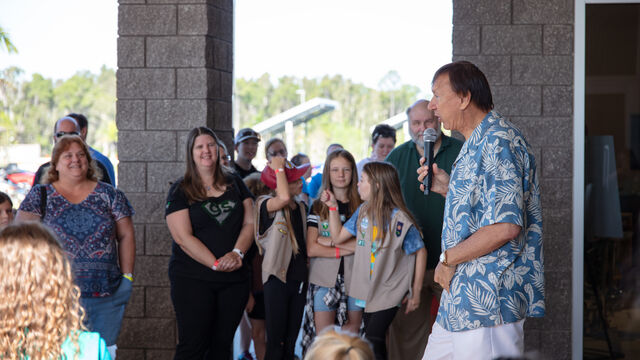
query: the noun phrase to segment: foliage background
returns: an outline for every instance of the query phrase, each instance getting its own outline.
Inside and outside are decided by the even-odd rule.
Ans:
[[[285,76],[273,80],[267,72],[257,79],[237,78],[235,86],[234,109],[238,128],[252,126],[302,102],[300,91],[304,91],[307,100],[317,97],[332,99],[340,103],[340,107],[295,128],[295,151],[309,154],[314,164],[323,162],[326,147],[332,143],[342,143],[358,160],[369,155],[370,129],[377,124],[405,110],[416,98],[420,90],[415,86],[401,84],[398,74],[391,70],[379,83],[379,89],[373,89],[337,75],[314,78],[301,78]],[[114,70],[103,66],[98,74],[85,71],[77,73],[68,79],[54,80],[35,74],[28,80],[21,69],[13,66],[0,71],[0,145],[36,143],[41,145],[43,155],[49,154],[52,147],[51,133],[55,120],[68,113],[73,112],[86,114],[90,122],[88,143],[104,153],[115,156],[117,137],[115,122],[116,80]],[[263,134],[264,140],[277,135],[284,138],[284,134]],[[402,134],[398,131],[398,143],[404,140]]]
[[[114,153],[117,136],[115,121],[115,94],[116,86],[115,71],[103,66],[98,75],[87,71],[79,72],[65,80],[53,80],[36,73],[29,79],[25,79],[23,72],[20,68],[12,67],[0,70],[0,145],[23,144],[37,143],[41,145],[43,154],[50,154],[52,147],[52,126],[57,119],[71,112],[82,113],[86,115],[89,121],[88,143],[99,150],[109,154]]]

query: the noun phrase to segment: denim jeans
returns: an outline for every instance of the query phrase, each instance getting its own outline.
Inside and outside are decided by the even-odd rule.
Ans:
[[[81,298],[81,303],[86,312],[85,323],[89,331],[98,332],[105,341],[108,346],[115,345],[120,329],[126,305],[131,295],[132,289],[132,282],[123,277],[117,289],[111,296],[88,298]]]

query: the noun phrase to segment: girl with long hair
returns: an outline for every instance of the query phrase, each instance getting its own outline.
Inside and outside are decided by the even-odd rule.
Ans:
[[[310,283],[305,310],[306,315],[303,330],[303,350],[309,345],[316,333],[321,333],[326,327],[332,327],[337,323],[344,330],[358,334],[362,318],[362,309],[355,305],[355,298],[347,295],[353,265],[355,246],[355,238],[341,244],[332,243],[329,227],[329,214],[331,209],[318,198],[313,203],[307,222],[308,229],[307,244],[307,252],[310,259],[309,279]],[[355,160],[347,150],[338,150],[329,154],[324,163],[321,191],[328,190],[335,196],[341,223],[343,223],[355,212],[362,202],[358,194],[357,187],[358,177]]]
[[[178,326],[178,342],[174,359],[230,359],[234,333],[243,313],[250,291],[250,273],[243,259],[253,240],[253,197],[242,180],[228,168],[222,165],[218,155],[220,140],[210,128],[198,127],[189,131],[186,147],[186,169],[184,177],[175,182],[169,191],[166,206],[166,221],[174,241],[169,266],[169,277],[171,285],[171,295]]]
[[[52,232],[38,222],[24,222],[6,226],[0,233],[0,322],[0,359],[12,360],[87,359],[111,359],[105,343],[98,333],[86,332],[83,325],[84,311],[80,304],[81,290],[75,283],[71,264]]]
[[[334,244],[341,244],[355,237],[356,245],[349,295],[357,299],[356,304],[364,308],[363,314],[365,337],[372,343],[376,359],[387,359],[385,335],[401,303],[407,302],[407,313],[416,309],[420,302],[420,294],[426,263],[426,252],[420,232],[413,217],[404,202],[396,169],[391,164],[380,162],[372,162],[364,165],[361,179],[358,183],[358,190],[363,203],[342,227],[337,209],[336,195],[327,189],[321,195],[321,199],[330,209],[330,234]]]
[[[306,245],[306,207],[303,202],[296,200],[296,195],[300,194],[302,187],[301,177],[308,165],[296,167],[279,154],[273,154],[262,173],[261,179],[270,189],[275,190],[271,195],[258,198],[256,205],[257,220],[256,239],[260,252],[263,256],[262,269],[263,290],[266,313],[267,346],[265,359],[269,360],[294,359],[294,349],[303,313],[308,275]]]

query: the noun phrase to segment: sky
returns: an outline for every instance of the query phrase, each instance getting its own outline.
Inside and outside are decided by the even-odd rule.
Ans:
[[[391,70],[397,71],[402,84],[417,85],[424,93],[429,93],[431,77],[437,68],[451,60],[451,31],[452,5],[450,1],[380,0],[235,0],[235,29],[234,72],[236,77],[256,78],[267,72],[274,79],[286,75],[312,78],[336,74],[378,89],[380,80]],[[36,72],[54,79],[66,79],[78,71],[87,70],[97,73],[102,65],[112,68],[117,66],[117,0],[1,0],[0,23],[20,53],[8,55],[5,51],[0,52],[0,70],[10,66],[18,66],[24,70],[27,77]]]

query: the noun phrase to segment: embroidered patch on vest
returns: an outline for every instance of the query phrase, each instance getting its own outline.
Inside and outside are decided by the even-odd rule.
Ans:
[[[221,226],[223,225],[225,221],[231,213],[235,208],[237,204],[236,202],[229,200],[225,200],[219,203],[209,201],[205,201],[202,205],[203,210]]]
[[[397,224],[395,233],[397,237],[398,237],[402,234],[403,224],[402,222],[398,221]]]
[[[357,241],[357,245],[360,246],[365,246],[365,243],[364,239],[361,239]]]

